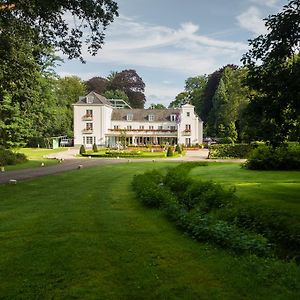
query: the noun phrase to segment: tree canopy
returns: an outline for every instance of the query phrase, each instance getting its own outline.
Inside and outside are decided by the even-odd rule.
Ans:
[[[49,48],[49,47],[61,50],[71,59],[81,57],[83,43],[87,45],[89,52],[94,56],[101,47],[104,39],[104,31],[109,24],[113,21],[115,16],[118,16],[118,7],[116,2],[111,0],[85,0],[81,1],[73,0],[5,0],[0,5],[0,27],[2,33],[6,31],[8,27],[14,26],[16,30],[15,34],[21,34],[26,31],[33,33],[35,42],[44,47]]]
[[[247,80],[247,85],[251,88],[252,92],[249,107],[248,105],[246,115],[249,131],[249,135],[258,139],[262,139],[269,142],[274,146],[282,143],[293,136],[300,138],[300,133],[299,129],[300,123],[300,61],[299,57],[300,45],[299,41],[300,33],[300,0],[293,0],[283,7],[282,11],[265,19],[265,23],[269,33],[260,36],[250,41],[250,50],[243,56],[242,60],[249,70]]]

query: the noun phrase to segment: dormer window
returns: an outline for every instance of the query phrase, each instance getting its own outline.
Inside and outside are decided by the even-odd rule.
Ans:
[[[148,115],[148,121],[154,121],[154,115]]]
[[[94,96],[90,95],[89,94],[86,98],[86,103],[88,104],[92,104],[94,99]]]
[[[176,114],[171,114],[170,116],[170,120],[171,122],[175,122],[176,120],[176,116],[177,118]]]
[[[128,121],[132,121],[133,119],[133,114],[127,114],[126,119]]]

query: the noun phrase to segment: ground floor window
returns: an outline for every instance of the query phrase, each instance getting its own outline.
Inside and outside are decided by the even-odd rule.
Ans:
[[[93,144],[93,137],[89,136],[87,137],[86,138],[86,144]]]
[[[191,139],[190,138],[186,138],[185,141],[186,146],[190,146],[191,144]]]

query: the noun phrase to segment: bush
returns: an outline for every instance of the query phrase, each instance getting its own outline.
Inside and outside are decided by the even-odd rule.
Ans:
[[[81,156],[82,155],[86,153],[86,150],[84,145],[81,145],[79,152]]]
[[[172,147],[168,147],[167,153],[167,157],[170,157],[174,156],[173,148]]]
[[[179,201],[184,205],[186,209],[190,210],[195,209],[201,210],[203,212],[207,213],[214,209],[218,209],[226,207],[230,204],[232,204],[235,199],[234,190],[233,188],[226,190],[219,184],[209,181],[208,182],[202,181],[198,182],[198,181],[189,185],[185,192],[183,196]]]
[[[214,144],[209,146],[209,158],[247,158],[250,154],[252,150],[252,149],[251,145],[247,144],[233,144],[235,145],[229,144]]]
[[[28,161],[27,160],[27,156],[21,153],[15,153],[10,150],[6,149],[0,149],[0,166],[10,165],[14,165]]]
[[[175,153],[176,151],[179,155],[180,154],[182,153],[182,149],[180,145],[178,144],[177,144],[175,149]]]
[[[270,146],[263,145],[258,147],[254,149],[244,166],[249,169],[262,170],[285,170],[300,169],[300,148],[299,144],[293,144],[284,146],[274,148]]]
[[[245,229],[253,231],[263,235],[271,241],[275,245],[278,255],[285,258],[296,258],[296,260],[300,261],[300,224],[295,215],[288,212],[243,204],[230,209],[221,211],[220,217],[225,220]]]
[[[220,208],[228,205],[229,201],[233,198],[233,191],[225,192],[220,185],[210,182],[201,184],[198,189],[197,184],[187,177],[188,171],[200,164],[194,163],[186,163],[168,171],[167,175],[164,177],[161,172],[156,171],[148,172],[144,174],[135,176],[132,183],[139,200],[146,206],[151,207],[161,208],[169,219],[175,222],[178,227],[183,230],[194,238],[201,241],[208,241],[233,250],[240,253],[244,252],[253,253],[260,255],[267,255],[269,252],[269,245],[267,239],[260,235],[243,230],[239,228],[234,224],[230,224],[223,220],[218,220],[214,215],[210,215],[200,208],[192,210],[187,209],[200,202],[198,192],[203,195],[207,195],[200,200],[205,203],[205,207],[214,208]],[[181,196],[184,192],[191,197],[189,205],[181,200]],[[199,199],[197,200],[192,199],[193,191]],[[192,201],[196,202],[191,205]]]
[[[96,144],[94,142],[93,146],[92,150],[93,148],[93,152],[98,152],[98,149]]]

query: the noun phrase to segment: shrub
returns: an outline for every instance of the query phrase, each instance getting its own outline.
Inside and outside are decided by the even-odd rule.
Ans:
[[[180,145],[178,144],[177,144],[175,149],[175,153],[176,151],[179,155],[180,154],[182,153],[182,149]]]
[[[25,162],[27,161],[27,156],[21,153],[15,153],[10,150],[6,149],[0,149],[0,166],[11,165],[13,165]]]
[[[204,182],[206,181],[197,181],[188,186],[186,191],[180,201],[188,210],[194,209],[196,208],[201,211],[207,213],[214,209],[218,209],[226,207],[230,204],[232,204],[235,199],[234,190],[233,188],[226,190],[219,184],[210,181]]]
[[[293,144],[284,146],[274,148],[270,146],[263,145],[253,150],[253,151],[244,166],[249,169],[262,170],[283,170],[300,169],[300,146],[296,144],[297,145]]]
[[[240,227],[256,232],[265,236],[275,245],[278,255],[285,258],[295,258],[300,261],[300,225],[297,219],[298,217],[288,212],[249,205],[241,204],[230,209],[221,211],[220,217],[227,221],[235,224]]]
[[[172,147],[168,147],[167,153],[167,157],[172,157],[174,155],[173,148]]]
[[[252,149],[251,145],[247,144],[233,144],[235,145],[229,144],[214,144],[209,146],[209,158],[247,158],[250,154],[252,150]]]
[[[84,145],[81,145],[79,152],[80,154],[81,155],[86,153],[86,150]]]
[[[93,152],[98,152],[98,149],[96,144],[94,142],[93,147]]]

